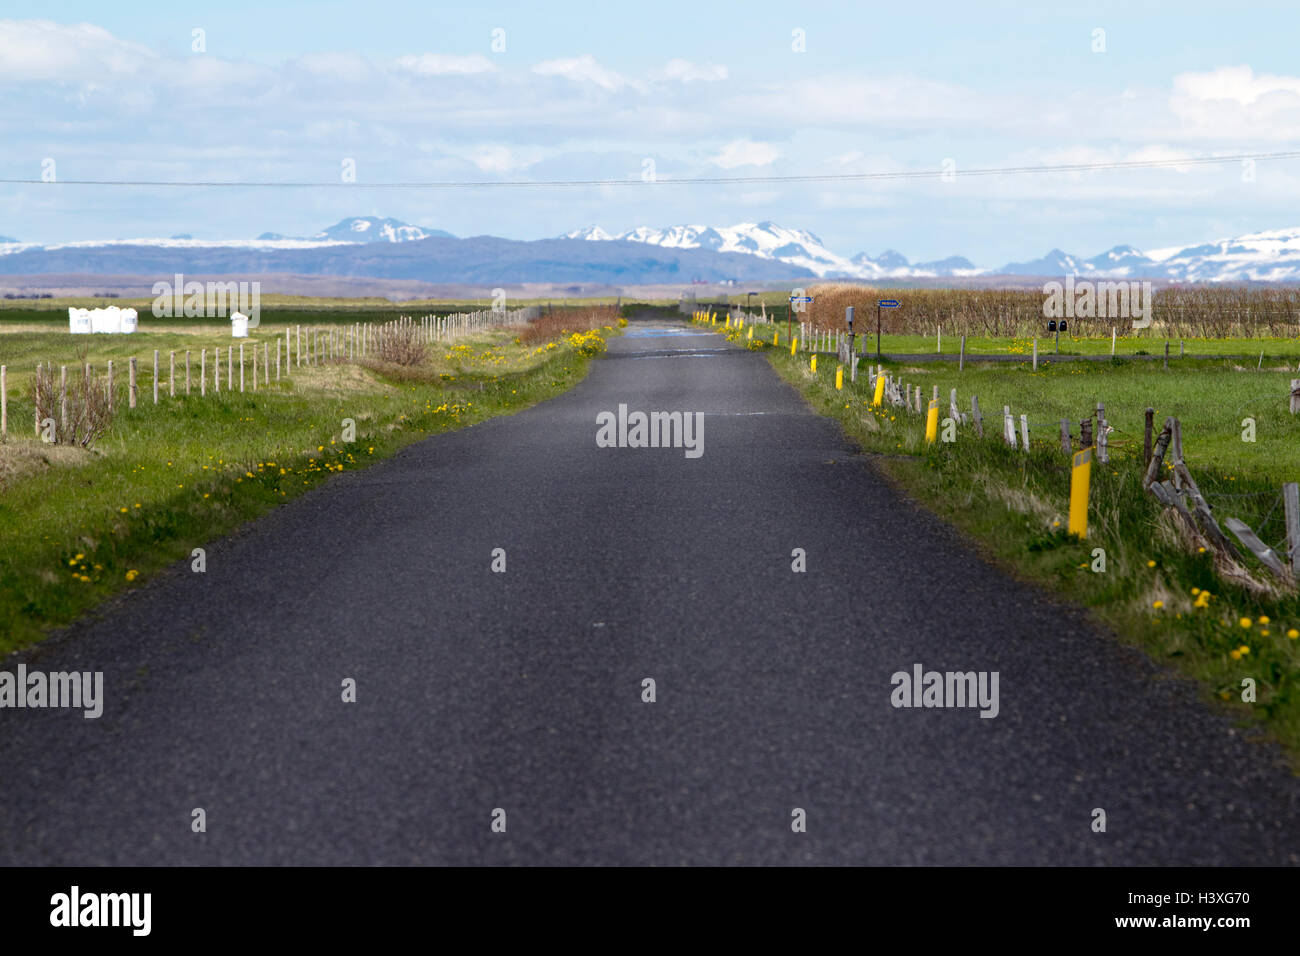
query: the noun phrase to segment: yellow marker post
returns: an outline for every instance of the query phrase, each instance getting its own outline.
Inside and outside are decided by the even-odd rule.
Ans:
[[[796,353],[797,348],[798,344],[798,337],[792,337],[790,349],[790,355],[793,357]]]
[[[835,386],[837,390],[842,390],[843,386],[843,366],[837,366],[836,373],[836,384]]]
[[[881,407],[886,382],[885,378],[882,374],[877,376],[876,387],[873,400],[873,407]]]
[[[779,331],[774,333],[773,344],[774,347],[778,346],[779,342]]]
[[[936,441],[937,436],[939,413],[939,400],[933,399],[929,402],[926,425],[925,439],[927,443],[932,443]]]
[[[810,362],[810,368],[811,372],[816,373],[817,369],[817,354],[812,354]]]
[[[1071,489],[1068,528],[1069,533],[1081,538],[1087,537],[1087,511],[1089,494],[1090,474],[1093,450],[1090,446],[1074,454],[1071,481]]]
[[[747,340],[753,340],[753,327],[751,326],[747,332]]]

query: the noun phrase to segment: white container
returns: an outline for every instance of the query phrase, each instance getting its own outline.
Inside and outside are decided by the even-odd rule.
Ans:
[[[232,329],[232,337],[248,337],[249,329],[249,321],[248,317],[237,311],[231,315]]]
[[[138,323],[138,315],[136,310],[128,308],[124,310],[119,310],[119,328],[122,333],[133,333],[137,331]]]
[[[70,329],[70,333],[75,334],[89,334],[91,331],[91,322],[90,315],[88,310],[69,307],[68,311],[69,315]]]
[[[103,334],[117,334],[120,330],[120,313],[116,310],[96,309],[89,310],[92,332]]]

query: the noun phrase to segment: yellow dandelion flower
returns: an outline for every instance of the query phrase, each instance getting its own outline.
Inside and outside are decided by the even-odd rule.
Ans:
[[[1248,629],[1252,626],[1252,622],[1250,618],[1246,617],[1242,617],[1239,621],[1239,625],[1244,629]]]
[[[1153,608],[1158,610],[1164,608],[1164,602],[1159,600],[1153,601]]]

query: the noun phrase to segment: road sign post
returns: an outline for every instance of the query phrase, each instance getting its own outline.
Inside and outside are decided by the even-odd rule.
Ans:
[[[854,307],[849,305],[846,309],[846,321],[849,333],[848,352],[849,361],[856,364],[854,357]]]
[[[792,330],[792,325],[794,305],[797,302],[806,304],[814,302],[814,298],[810,296],[791,296],[789,300],[788,323],[788,335],[793,341]]]
[[[892,300],[878,300],[877,307],[877,359],[881,359],[881,310],[885,308],[895,308],[899,307],[899,301],[890,299]]]

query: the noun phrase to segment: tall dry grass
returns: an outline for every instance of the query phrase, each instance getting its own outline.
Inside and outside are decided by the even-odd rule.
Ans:
[[[550,341],[569,333],[586,331],[597,328],[617,325],[620,310],[614,306],[591,306],[580,308],[563,308],[544,313],[521,330],[517,338],[519,343],[525,345]]]
[[[846,307],[854,306],[860,329],[875,328],[877,300],[893,298],[901,301],[902,308],[881,310],[881,331],[894,334],[932,333],[940,325],[947,334],[996,337],[1026,337],[1042,333],[1047,320],[1043,317],[1044,293],[1038,289],[925,289],[877,287],[846,283],[823,283],[807,290],[814,300],[800,318],[822,329],[843,327]],[[1300,337],[1300,288],[1169,286],[1154,290],[1150,335],[1175,338]],[[1072,319],[1074,334],[1108,336],[1113,326],[1122,334],[1132,330],[1130,321],[1110,318],[1080,318]]]

